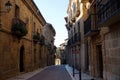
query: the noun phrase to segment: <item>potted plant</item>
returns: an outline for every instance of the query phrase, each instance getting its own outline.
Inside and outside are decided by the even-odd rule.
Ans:
[[[36,44],[40,39],[40,37],[39,33],[37,33],[33,35],[33,40]]]
[[[20,38],[23,36],[25,36],[28,32],[25,25],[23,23],[19,22],[15,23],[12,25],[12,26],[11,30],[13,34]]]

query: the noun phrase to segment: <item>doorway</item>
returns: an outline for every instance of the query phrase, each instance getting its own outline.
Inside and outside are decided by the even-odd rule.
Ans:
[[[98,75],[99,73],[98,77],[103,78],[103,62],[102,49],[102,45],[97,45],[97,59],[98,63],[97,61],[98,65],[97,63],[98,67]]]
[[[25,49],[24,51],[24,46],[21,46],[20,51],[20,63],[19,64],[20,72],[24,72],[24,55]]]
[[[88,47],[88,42],[86,42],[85,45],[85,70],[88,74],[89,72],[89,50],[88,52],[89,48],[88,50],[89,45]]]

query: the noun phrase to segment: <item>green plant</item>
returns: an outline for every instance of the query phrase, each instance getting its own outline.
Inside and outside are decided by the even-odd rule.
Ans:
[[[44,45],[44,41],[45,39],[43,35],[40,37],[39,43],[40,41],[40,45]]]
[[[40,38],[40,36],[36,34],[34,36],[33,34],[33,39],[39,40]]]
[[[33,35],[33,40],[34,42],[38,42],[40,40],[40,36],[39,33],[37,33]]]
[[[20,37],[25,36],[28,32],[25,25],[24,24],[19,22],[20,23],[14,23],[12,26],[11,30],[16,36]]]

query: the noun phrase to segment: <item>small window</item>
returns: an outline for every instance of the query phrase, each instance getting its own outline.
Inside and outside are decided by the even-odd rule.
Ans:
[[[78,32],[80,32],[80,22],[78,22]]]
[[[19,6],[15,5],[15,17],[19,18],[19,15],[20,11]]]
[[[34,21],[33,32],[34,34],[36,31],[35,32],[36,26],[35,22]]]

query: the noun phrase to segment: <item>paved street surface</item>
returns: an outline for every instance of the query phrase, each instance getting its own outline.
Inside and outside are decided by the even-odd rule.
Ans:
[[[47,68],[43,70],[39,73],[28,79],[26,80],[72,80],[71,76],[70,76],[65,67],[66,66],[61,65],[63,66],[52,66]]]
[[[91,80],[94,78],[92,77],[91,76],[87,74],[82,72],[81,75],[81,80]],[[73,68],[68,65],[65,66],[67,70],[71,76],[72,78],[73,74]],[[75,74],[74,79],[72,80],[80,80],[79,78],[79,74]],[[79,71],[75,69],[75,73],[79,73]],[[97,80],[99,79],[94,79]]]
[[[23,74],[20,75],[12,78],[6,80],[79,80],[79,74],[75,74],[75,77],[73,77],[73,68],[71,66],[67,65],[63,66],[65,65],[59,65],[55,66],[49,66],[42,69],[35,70],[35,71]],[[81,76],[82,78],[82,80],[89,80],[93,79],[93,77],[92,77],[89,75],[82,72]],[[75,73],[78,73],[77,69],[76,71],[75,69]],[[96,79],[94,77],[95,80],[99,80],[101,79]]]

